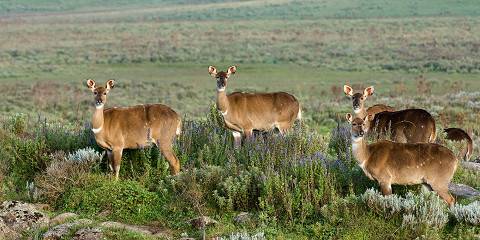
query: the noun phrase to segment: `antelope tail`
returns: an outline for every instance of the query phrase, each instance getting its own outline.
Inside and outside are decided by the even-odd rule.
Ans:
[[[297,118],[295,119],[300,120],[302,119],[302,112],[301,107],[299,104],[299,109],[297,114]]]
[[[432,143],[434,143],[436,139],[436,129],[434,128],[429,138],[429,142]]]
[[[182,130],[182,121],[180,120],[179,119],[176,130],[176,134],[177,136],[181,134]]]
[[[473,150],[473,142],[471,137],[467,134],[467,150],[464,156],[464,160],[467,161],[469,160],[472,154]]]

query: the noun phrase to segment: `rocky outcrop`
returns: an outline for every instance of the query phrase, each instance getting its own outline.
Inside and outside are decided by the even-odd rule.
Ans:
[[[73,222],[66,223],[55,226],[51,228],[46,232],[45,232],[43,236],[43,240],[58,240],[67,235],[68,235],[73,228],[79,226],[91,224],[94,223],[90,220],[86,219],[81,219]]]
[[[14,239],[18,237],[24,231],[34,228],[48,225],[49,219],[46,215],[38,210],[35,205],[21,202],[17,201],[4,201],[0,206],[0,239]]]
[[[82,228],[76,232],[73,238],[73,240],[97,240],[102,239],[103,235],[102,229],[98,228]]]
[[[480,191],[476,190],[476,189],[464,184],[450,183],[449,186],[449,191],[454,195],[462,197],[467,198],[473,197],[480,196]]]

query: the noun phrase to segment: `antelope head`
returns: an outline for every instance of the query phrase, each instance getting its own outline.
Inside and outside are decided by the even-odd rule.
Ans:
[[[215,78],[216,78],[217,82],[217,91],[219,91],[220,92],[225,90],[227,83],[228,78],[233,74],[235,74],[236,70],[236,66],[230,66],[226,72],[223,71],[217,72],[217,69],[213,66],[209,66],[208,70],[210,75]]]
[[[347,121],[351,124],[351,133],[352,141],[355,142],[361,141],[365,135],[368,131],[369,127],[369,122],[368,120],[369,116],[367,116],[363,119],[362,119],[358,117],[354,118],[351,113],[347,113],[346,116]]]
[[[114,87],[115,81],[113,80],[108,80],[105,87],[103,86],[98,86],[97,88],[95,81],[91,79],[87,79],[87,87],[92,91],[94,95],[94,100],[95,106],[98,110],[99,109],[103,108],[104,104],[106,103],[107,95],[112,88]]]
[[[356,114],[360,113],[364,108],[364,103],[368,96],[369,96],[373,95],[374,91],[374,87],[372,86],[368,87],[364,89],[363,93],[354,93],[353,88],[348,85],[344,85],[344,91],[346,95],[352,99],[353,103],[353,109]]]

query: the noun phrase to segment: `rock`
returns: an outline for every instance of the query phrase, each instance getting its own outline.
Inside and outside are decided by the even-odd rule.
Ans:
[[[0,217],[5,225],[13,231],[18,232],[22,232],[30,229],[36,227],[46,226],[49,222],[49,218],[45,214],[41,212],[32,204],[25,203],[17,201],[4,201],[0,207]]]
[[[76,232],[74,238],[73,236],[73,240],[93,240],[102,239],[103,235],[103,233],[101,229],[99,228],[82,228]]]
[[[66,222],[69,218],[70,219],[78,217],[78,215],[74,213],[68,212],[67,213],[63,213],[58,215],[52,219],[51,219],[50,223],[53,225],[61,224]]]
[[[473,197],[480,196],[480,191],[477,190],[467,185],[463,184],[450,183],[449,185],[449,189],[451,193],[457,196],[459,196],[467,198]]]
[[[480,163],[474,162],[470,162],[462,161],[461,164],[463,168],[472,170],[476,171],[480,171]]]
[[[233,220],[234,220],[235,223],[239,224],[243,224],[250,221],[250,214],[246,212],[242,212],[240,213],[236,216],[235,216]]]
[[[192,219],[189,221],[192,226],[198,229],[202,229],[206,226],[213,225],[217,224],[218,222],[214,220],[207,216],[200,216],[200,217]]]
[[[20,238],[20,234],[16,232],[6,225],[2,218],[0,218],[0,239],[18,239]]]
[[[117,222],[104,222],[100,224],[100,226],[108,228],[110,228],[125,229],[130,231],[139,233],[147,235],[152,235],[152,232],[147,228],[149,227],[142,226],[138,226],[125,224]]]
[[[43,240],[56,240],[60,239],[66,235],[69,234],[72,229],[77,226],[82,225],[86,225],[94,223],[91,220],[87,219],[80,219],[78,220],[73,222],[61,224],[54,227],[45,232],[43,236]]]

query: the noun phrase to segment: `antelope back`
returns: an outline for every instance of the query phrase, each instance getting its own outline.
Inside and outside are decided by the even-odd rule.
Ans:
[[[160,104],[148,104],[122,108],[111,108],[104,111],[104,132],[99,137],[105,141],[110,143],[110,145],[123,146],[123,148],[140,148],[151,143],[168,143],[172,141],[177,132],[181,120],[179,115],[173,110],[167,106]]]
[[[300,110],[300,106],[299,103],[295,97],[285,92],[267,93],[244,93],[236,92],[228,95],[229,107],[228,117],[243,127],[241,128],[247,128],[251,127],[255,129],[269,129],[276,123],[287,123],[292,124],[296,120]]]
[[[405,110],[390,112],[382,112],[378,113],[371,119],[369,129],[374,131],[378,134],[391,133],[393,141],[414,143],[419,142],[434,142],[436,134],[435,121],[430,113],[422,109],[407,109]]]

